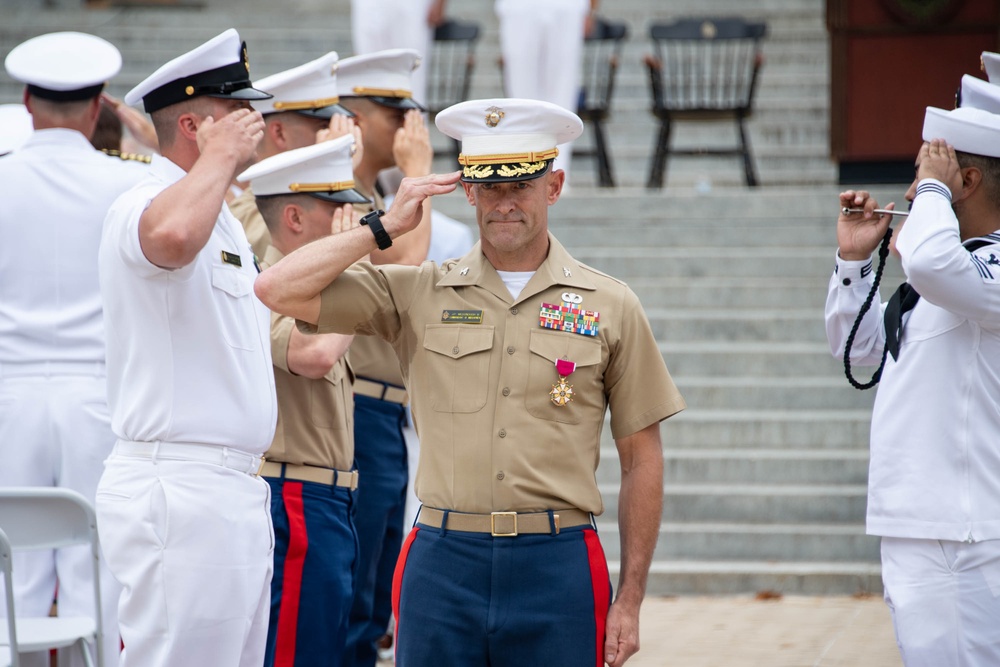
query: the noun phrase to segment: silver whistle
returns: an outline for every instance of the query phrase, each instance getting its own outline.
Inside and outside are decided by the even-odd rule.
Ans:
[[[879,214],[887,214],[899,216],[907,216],[909,213],[905,211],[884,209],[873,209],[872,213]],[[852,208],[844,207],[842,209],[842,213],[847,214],[860,213],[864,213],[864,209],[858,208]]]

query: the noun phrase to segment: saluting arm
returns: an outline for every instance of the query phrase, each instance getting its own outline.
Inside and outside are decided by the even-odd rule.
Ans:
[[[312,242],[296,250],[258,276],[255,285],[255,292],[262,302],[275,312],[314,324],[318,323],[322,291],[352,264],[377,249],[375,238],[368,228],[359,227]],[[454,172],[450,174],[438,175],[433,174],[420,178],[403,180],[391,211],[382,217],[382,224],[389,236],[394,239],[414,228],[421,220],[424,200],[428,197],[454,191],[461,172]],[[335,216],[343,214],[343,209],[336,212]]]
[[[639,649],[639,608],[644,597],[648,574],[660,528],[663,497],[663,458],[658,421],[633,434],[616,440],[622,471],[622,478],[619,496],[619,519],[621,547],[621,569],[617,596],[609,611],[606,624],[605,661],[612,667],[619,667]]]
[[[186,175],[154,198],[139,220],[139,238],[143,253],[150,262],[162,268],[175,269],[190,264],[209,240],[222,207],[226,193],[237,169],[251,157],[263,133],[264,124],[260,113],[241,108],[216,121],[210,116],[205,118],[196,130],[200,155]]]

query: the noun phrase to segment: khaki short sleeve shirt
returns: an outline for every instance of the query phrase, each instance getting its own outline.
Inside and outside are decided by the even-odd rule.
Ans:
[[[271,242],[270,234],[265,222],[256,204],[256,197],[249,187],[229,204],[230,211],[241,223],[255,255],[259,258],[263,258]]]
[[[595,477],[606,410],[610,407],[612,436],[622,438],[677,413],[686,406],[668,372],[639,301],[625,284],[579,263],[550,235],[549,255],[515,301],[477,244],[465,257],[439,265],[428,262],[419,267],[354,265],[323,291],[318,330],[375,335],[390,343],[400,360],[422,448],[416,481],[416,496],[427,506],[464,512],[521,511],[574,508],[599,514],[604,510]],[[590,312],[592,334],[543,327],[540,321],[565,305]],[[572,399],[561,406],[553,402],[552,391],[563,382],[572,386]],[[556,365],[559,361],[576,364],[571,374]]]
[[[265,457],[271,461],[302,465],[308,465],[347,471],[353,468],[354,451],[352,373],[345,357],[337,361],[324,378],[312,379],[294,374],[288,369],[287,352],[294,323],[294,319],[271,313],[271,341],[278,409],[278,416],[275,437]],[[271,266],[284,256],[271,245],[265,252],[263,266]]]

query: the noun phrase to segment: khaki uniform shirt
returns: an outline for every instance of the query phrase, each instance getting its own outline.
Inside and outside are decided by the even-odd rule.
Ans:
[[[249,186],[229,204],[230,211],[242,224],[248,240],[255,255],[259,258],[263,258],[271,242],[270,234],[265,222],[257,207],[255,196]]]
[[[345,358],[339,359],[324,378],[316,380],[293,374],[288,368],[287,355],[289,341],[294,323],[294,319],[271,313],[271,343],[278,408],[278,415],[275,437],[265,457],[270,461],[302,465],[317,466],[345,471],[352,470],[354,457],[352,372]],[[272,246],[265,251],[264,266],[272,266],[284,255]]]
[[[389,345],[377,337],[363,336],[355,339],[352,344],[349,355],[352,367],[359,377],[371,379],[403,387],[403,378],[399,363]],[[365,214],[377,209],[384,209],[385,205],[381,196],[376,191],[373,196],[374,204],[355,204],[355,209],[361,214]]]
[[[626,437],[683,409],[685,405],[668,372],[639,301],[626,285],[578,262],[550,235],[549,255],[515,301],[477,244],[465,257],[438,265],[376,267],[363,261],[350,268],[323,291],[318,327],[302,326],[309,331],[373,334],[389,342],[401,361],[421,446],[415,493],[425,505],[462,512],[525,511],[576,508],[599,515],[604,509],[595,477],[606,408],[610,407],[612,436]],[[578,307],[599,313],[597,336],[545,328],[539,323],[543,304],[559,305],[578,299]],[[553,403],[549,393],[559,381],[555,363],[562,358],[576,363],[576,370],[565,379],[573,386],[573,400],[562,407]]]

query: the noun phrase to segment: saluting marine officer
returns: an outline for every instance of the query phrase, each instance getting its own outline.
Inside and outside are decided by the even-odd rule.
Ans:
[[[339,334],[307,335],[297,330],[293,319],[273,313],[271,321],[271,344],[278,403],[278,419],[275,437],[261,472],[272,488],[272,516],[275,532],[275,564],[266,665],[341,665],[354,587],[358,542],[353,520],[354,496],[359,482],[354,460],[352,373],[344,355],[353,337]],[[353,136],[343,137],[280,153],[252,166],[238,178],[250,183],[272,243],[264,255],[264,267],[279,263],[285,254],[357,221],[352,204],[368,201],[353,187],[352,162]]]
[[[550,170],[557,144],[579,137],[583,124],[576,115],[547,103],[512,98],[461,102],[438,115],[437,123],[444,133],[462,140],[463,187],[479,223],[480,243],[461,259],[416,267],[351,265],[372,248],[387,246],[417,223],[425,197],[450,191],[461,174],[404,179],[390,213],[365,216],[366,227],[309,244],[260,275],[255,286],[263,301],[278,311],[315,326],[316,331],[375,335],[389,342],[400,359],[422,445],[416,492],[424,506],[401,552],[393,588],[398,620],[396,661],[401,667],[455,665],[621,664],[637,650],[639,609],[659,528],[662,500],[662,455],[658,423],[684,408],[636,296],[623,284],[574,260],[548,231],[547,209],[560,198],[563,172]],[[607,565],[591,517],[604,509],[595,478],[604,413],[608,407],[622,467],[620,506],[623,569],[613,605]]]
[[[106,400],[105,335],[98,280],[98,250],[104,216],[115,198],[147,175],[147,166],[102,154],[88,142],[98,120],[101,93],[107,81],[119,72],[122,60],[116,47],[97,36],[75,32],[57,32],[35,37],[14,48],[4,60],[9,76],[26,84],[23,103],[16,120],[1,121],[20,125],[26,116],[36,129],[16,150],[0,160],[0,226],[4,241],[0,246],[0,461],[0,486],[53,486],[74,489],[93,503],[104,462],[114,443]],[[59,615],[93,615],[92,573],[86,548],[77,547],[55,551],[17,554],[14,576],[18,612],[30,616],[48,616],[57,586]],[[104,657],[110,664],[118,654],[117,596],[121,588],[106,569],[102,582]],[[22,664],[48,664],[48,655],[26,657]]]
[[[112,572],[125,585],[119,606],[124,647],[121,666],[174,667],[181,665],[262,665],[267,631],[273,542],[267,483],[257,477],[263,453],[271,443],[277,416],[269,333],[270,313],[251,293],[257,265],[242,228],[223,202],[230,183],[252,160],[265,123],[249,102],[268,97],[252,87],[245,44],[232,28],[162,66],[125,96],[126,104],[143,103],[156,129],[162,156],[153,156],[148,178],[118,198],[107,215],[100,251],[100,275],[108,332],[108,393],[117,440],[98,487],[97,509],[100,538]]]

